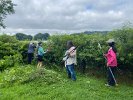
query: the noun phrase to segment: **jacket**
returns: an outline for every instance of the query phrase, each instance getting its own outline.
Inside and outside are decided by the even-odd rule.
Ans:
[[[108,51],[107,55],[106,53],[105,56],[107,59],[107,65],[110,67],[116,67],[117,65],[117,60],[116,53],[113,51],[112,46]]]

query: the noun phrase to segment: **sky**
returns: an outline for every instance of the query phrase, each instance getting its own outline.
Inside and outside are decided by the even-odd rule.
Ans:
[[[12,0],[14,4],[18,5],[14,7],[15,11],[15,14],[9,15],[7,17],[4,22],[7,27],[4,29],[0,30],[0,32],[13,34],[21,32],[22,33],[29,34],[33,35],[39,33],[44,33],[49,32],[47,33],[53,34],[62,33],[60,34],[67,33],[71,33],[89,31],[108,31],[122,27],[126,22],[128,22],[132,23],[133,21],[133,0]]]

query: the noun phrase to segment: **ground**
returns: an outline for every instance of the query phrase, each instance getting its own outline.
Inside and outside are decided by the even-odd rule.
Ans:
[[[45,69],[41,69],[43,70],[36,72],[38,73],[34,73],[36,77],[31,80],[25,82],[20,84],[15,84],[11,86],[5,87],[0,88],[0,100],[133,100],[133,86],[119,83],[120,84],[116,87],[107,87],[103,84],[105,84],[105,79],[97,79],[96,77],[90,76],[90,77],[85,75],[77,74],[77,81],[73,81],[70,79],[68,79],[64,70],[62,71],[58,71]]]

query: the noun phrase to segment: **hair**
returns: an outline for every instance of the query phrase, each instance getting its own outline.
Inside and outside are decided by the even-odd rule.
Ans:
[[[74,46],[72,42],[73,41],[67,41],[67,49],[69,49],[73,46]]]
[[[112,42],[107,44],[111,47],[112,47],[113,50],[116,54],[117,52],[117,50],[115,46],[115,42]]]

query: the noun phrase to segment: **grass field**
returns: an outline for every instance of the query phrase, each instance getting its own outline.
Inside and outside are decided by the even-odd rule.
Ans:
[[[104,86],[105,82],[105,80],[103,79],[98,79],[92,76],[89,77],[85,75],[82,75],[78,74],[77,77],[77,81],[73,81],[69,79],[67,79],[66,73],[63,71],[56,71],[45,69],[40,70],[42,71],[38,71],[32,76],[37,77],[30,80],[26,81],[20,84],[16,84],[9,86],[0,88],[0,100],[133,100],[133,86],[128,86],[124,84],[120,84],[120,82],[118,87],[108,87]],[[1,77],[6,73],[1,73]]]

